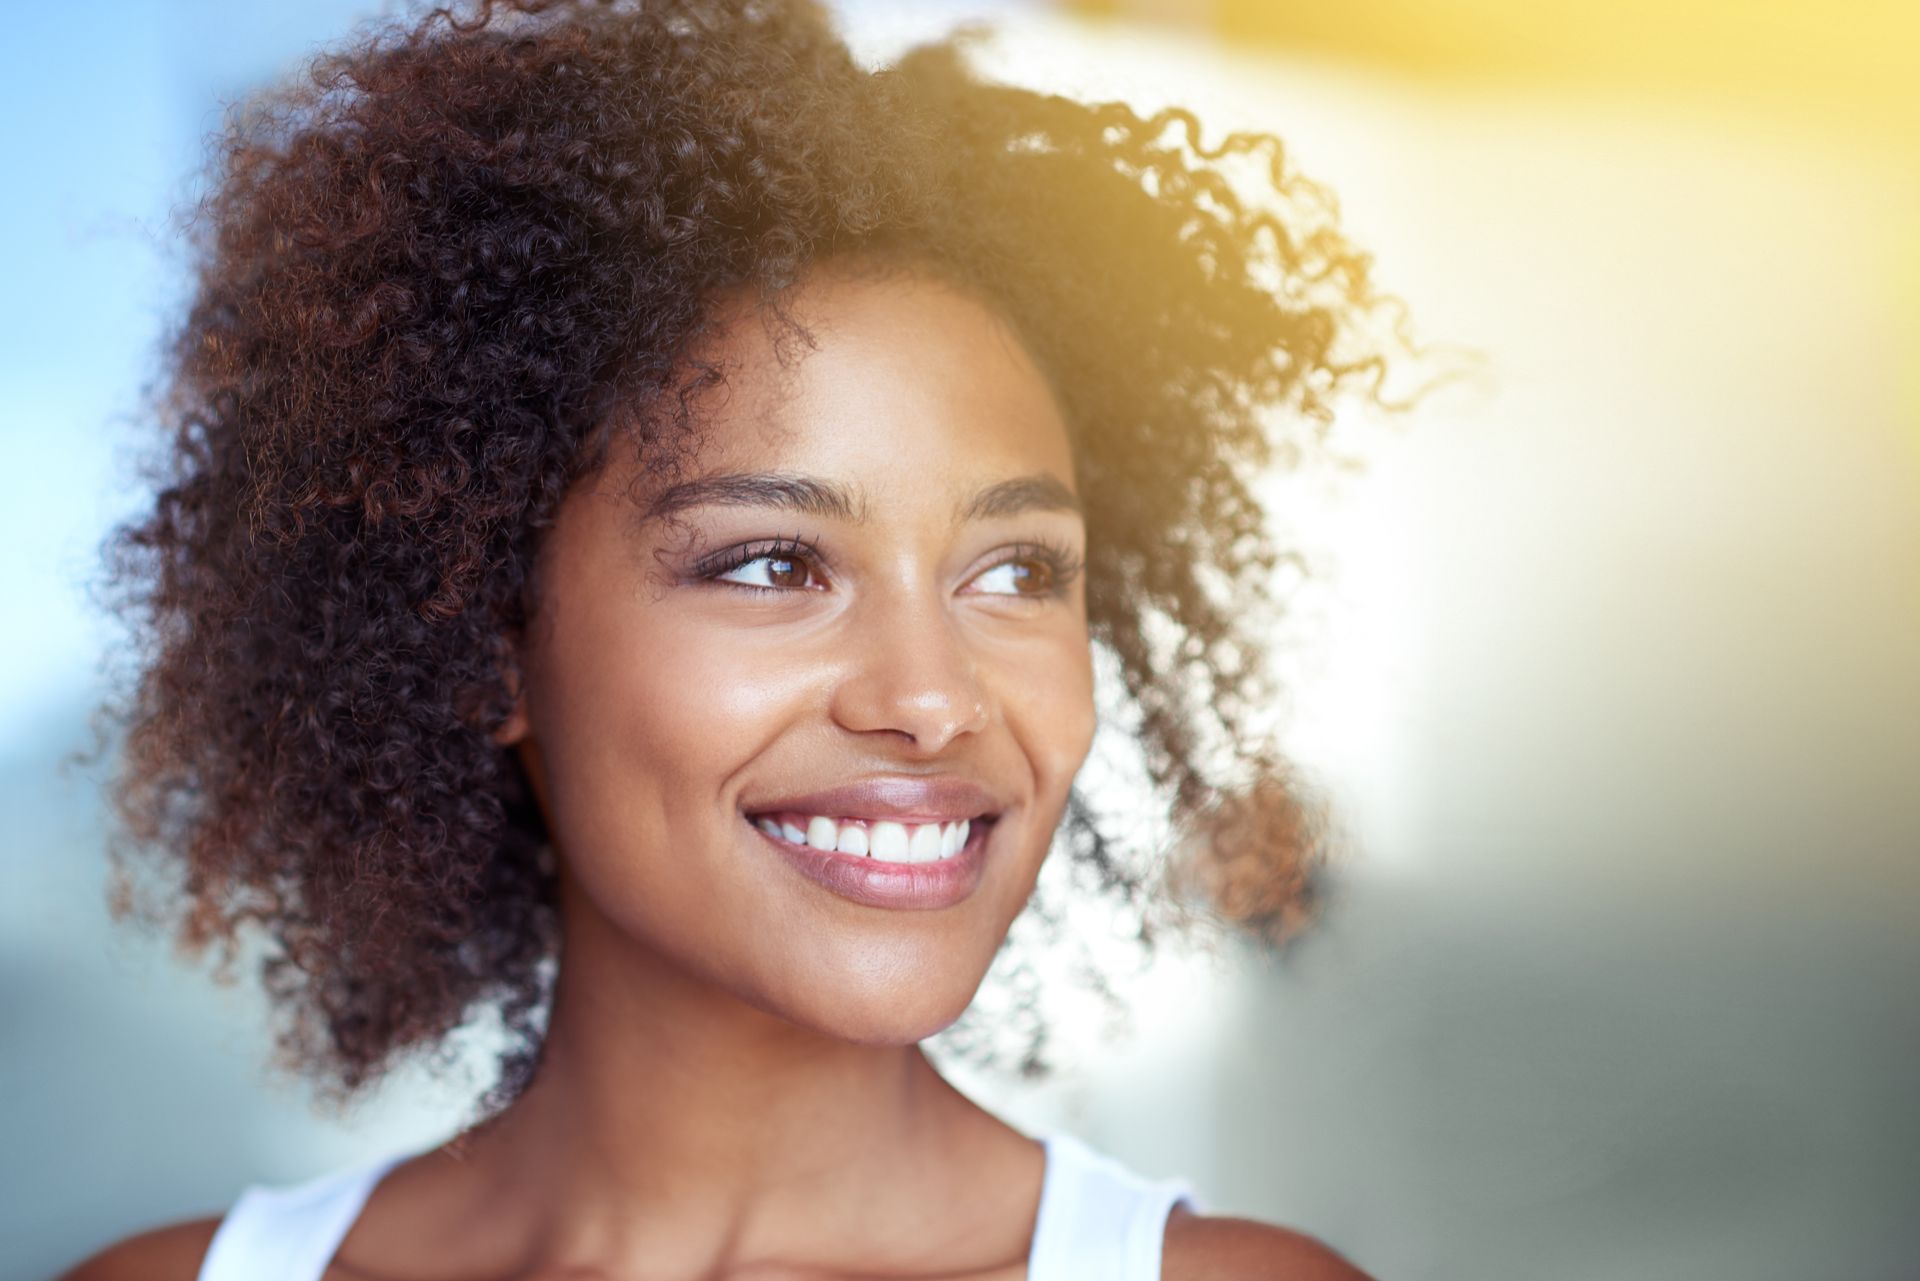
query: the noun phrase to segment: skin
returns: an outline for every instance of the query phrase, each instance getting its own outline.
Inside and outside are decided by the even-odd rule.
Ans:
[[[687,476],[779,471],[835,483],[857,499],[865,520],[752,505],[703,505],[647,520],[661,486],[624,449],[566,498],[541,554],[537,622],[523,642],[516,712],[497,737],[526,762],[560,852],[563,953],[542,1068],[530,1090],[493,1125],[397,1166],[376,1189],[326,1274],[333,1281],[478,1281],[482,1278],[973,1278],[1023,1278],[1044,1170],[1044,1149],[949,1087],[918,1046],[962,1013],[1032,887],[1095,729],[1089,639],[1080,577],[1053,580],[1022,548],[1041,541],[1080,555],[1086,534],[1077,511],[1044,507],[955,522],[956,506],[997,481],[1045,476],[1074,492],[1067,428],[1044,380],[1008,329],[980,303],[927,277],[822,269],[792,301],[820,344],[786,369],[743,302],[725,301],[712,354],[728,366],[728,383],[702,406],[710,428]],[[793,873],[744,819],[743,807],[879,773],[964,774],[1004,800],[977,892],[951,908],[901,910],[852,903]],[[1265,1224],[1175,1211],[1167,1223],[1165,1277],[1360,1277],[1320,1245]],[[215,1219],[134,1237],[68,1274],[70,1281],[193,1275]],[[820,556],[762,559],[704,580],[696,564],[718,550],[797,535]]]

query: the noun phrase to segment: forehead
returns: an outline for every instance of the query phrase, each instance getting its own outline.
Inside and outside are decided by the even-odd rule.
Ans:
[[[801,329],[788,329],[778,316],[739,294],[719,300],[708,338],[696,355],[716,367],[721,379],[694,398],[700,442],[682,476],[779,467],[865,476],[884,484],[889,469],[936,469],[965,476],[1052,472],[1069,488],[1074,480],[1068,430],[1048,381],[1009,323],[976,297],[924,272],[822,266],[787,293],[781,304]]]

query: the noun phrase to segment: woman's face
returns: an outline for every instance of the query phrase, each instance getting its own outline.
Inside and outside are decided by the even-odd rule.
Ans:
[[[941,1029],[962,1013],[1033,884],[1094,731],[1092,677],[1080,559],[1086,550],[1066,429],[1044,380],[1006,327],[978,302],[926,277],[819,271],[792,298],[819,345],[783,368],[757,315],[735,305],[706,354],[727,366],[727,382],[701,402],[707,433],[694,463],[663,484],[617,444],[606,469],[568,495],[541,551],[539,615],[525,643],[521,708],[501,739],[520,743],[561,854],[568,964],[634,950],[787,1020],[849,1041],[909,1043]]]

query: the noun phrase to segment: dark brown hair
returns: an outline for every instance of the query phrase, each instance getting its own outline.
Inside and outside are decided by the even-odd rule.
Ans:
[[[488,737],[505,715],[512,637],[529,621],[531,561],[562,496],[619,438],[663,448],[707,370],[688,358],[719,290],[749,286],[770,303],[825,256],[862,255],[919,265],[985,298],[1027,341],[1066,413],[1089,527],[1087,598],[1099,672],[1180,840],[1177,859],[1127,850],[1075,784],[1062,835],[1077,874],[1149,923],[1159,875],[1171,868],[1221,917],[1278,940],[1312,904],[1325,829],[1283,759],[1244,727],[1276,694],[1264,665],[1278,556],[1249,479],[1313,444],[1343,383],[1377,398],[1384,367],[1368,258],[1341,237],[1326,193],[1291,172],[1275,137],[1240,132],[1207,146],[1192,114],[1079,101],[985,81],[970,68],[964,33],[911,50],[888,69],[863,69],[813,4],[673,2],[493,4],[378,26],[230,111],[190,230],[198,290],[170,341],[158,407],[168,432],[154,506],[108,544],[121,601],[142,640],[137,679],[110,716],[127,731],[117,784],[116,911],[165,919],[193,955],[219,943],[226,969],[252,921],[268,946],[263,977],[282,1015],[282,1060],[348,1096],[490,1007],[510,1034],[495,1102],[511,1101],[536,1060],[556,938],[545,829],[515,760]],[[129,855],[173,875],[157,897],[142,898]],[[1231,180],[1235,167],[1263,190],[1245,201]],[[1036,1026],[1020,1065],[1042,1069]]]

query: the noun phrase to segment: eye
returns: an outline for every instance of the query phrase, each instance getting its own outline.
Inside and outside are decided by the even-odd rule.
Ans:
[[[1068,550],[1041,544],[1022,545],[1014,555],[985,571],[972,581],[988,585],[986,594],[1035,599],[1063,596],[1080,568],[1080,561]]]
[[[711,581],[728,583],[751,591],[772,592],[807,590],[817,578],[815,556],[811,548],[797,541],[783,540],[774,544],[743,548],[729,554],[718,564],[703,567],[699,576]]]
[[[696,569],[697,578],[757,593],[769,594],[820,589],[821,556],[814,547],[800,539],[785,539],[732,549]],[[1071,550],[1044,543],[1024,543],[1015,548],[1013,554],[970,580],[986,595],[1032,600],[1064,597],[1083,564]]]

